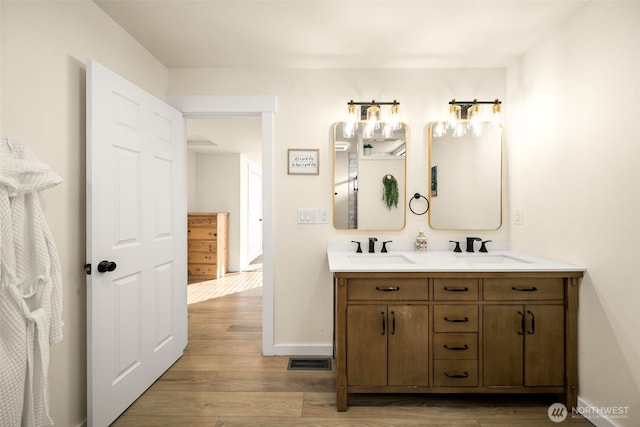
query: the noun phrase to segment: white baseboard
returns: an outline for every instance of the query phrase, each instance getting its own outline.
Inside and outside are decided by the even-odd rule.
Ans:
[[[333,346],[329,345],[294,345],[280,344],[278,345],[274,345],[273,352],[274,355],[283,356],[287,355],[294,356],[333,356]]]
[[[617,423],[605,414],[599,413],[598,408],[593,405],[582,398],[578,396],[578,412],[582,414],[586,420],[597,427],[620,427]]]

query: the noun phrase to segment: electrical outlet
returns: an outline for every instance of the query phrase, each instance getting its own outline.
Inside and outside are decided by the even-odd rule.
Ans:
[[[513,219],[512,221],[514,225],[523,225],[523,212],[522,208],[514,208],[513,211]]]

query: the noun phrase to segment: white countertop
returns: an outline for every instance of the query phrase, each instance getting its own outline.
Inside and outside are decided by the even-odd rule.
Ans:
[[[337,272],[584,272],[585,268],[553,260],[536,257],[526,254],[505,250],[491,250],[487,253],[470,252],[455,253],[450,250],[431,250],[424,253],[406,249],[412,245],[404,244],[398,244],[386,253],[380,253],[380,249],[376,245],[376,253],[367,253],[367,245],[363,244],[362,253],[355,253],[355,244],[329,243],[327,250],[330,272]]]

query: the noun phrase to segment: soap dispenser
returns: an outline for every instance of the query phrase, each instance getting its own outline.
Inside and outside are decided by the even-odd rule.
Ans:
[[[427,238],[424,234],[424,231],[421,230],[416,237],[416,241],[415,246],[416,251],[426,252],[427,250]]]

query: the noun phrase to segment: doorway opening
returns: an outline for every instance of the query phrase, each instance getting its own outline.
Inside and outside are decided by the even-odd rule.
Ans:
[[[186,120],[188,189],[187,194],[187,203],[190,220],[188,259],[189,274],[188,305],[262,286],[262,130],[260,117],[247,115],[203,118],[191,118]],[[197,215],[210,215],[208,224],[217,219],[217,229],[213,227],[203,239],[201,227],[191,228],[191,223]]]
[[[186,119],[207,117],[250,116],[260,117],[261,121],[262,147],[262,200],[263,262],[262,317],[262,354],[266,356],[274,355],[274,274],[275,256],[274,251],[273,196],[274,158],[274,127],[277,97],[268,95],[258,96],[168,96],[166,101],[175,108],[183,113]]]

